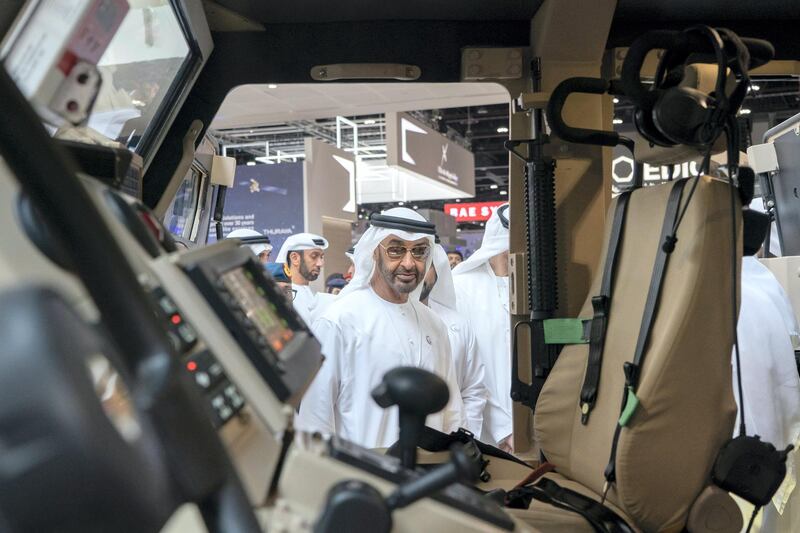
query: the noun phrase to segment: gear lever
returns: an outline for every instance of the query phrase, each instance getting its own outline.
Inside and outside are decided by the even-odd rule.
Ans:
[[[443,409],[449,400],[449,391],[446,383],[436,375],[423,369],[412,367],[398,367],[386,373],[382,381],[372,392],[372,397],[380,407],[385,408],[397,405],[399,412],[399,441],[402,466],[412,470],[416,467],[417,447],[427,416]]]

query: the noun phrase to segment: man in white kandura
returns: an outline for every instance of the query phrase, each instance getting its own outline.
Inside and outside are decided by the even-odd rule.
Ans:
[[[447,252],[440,244],[434,244],[432,264],[425,277],[420,300],[431,308],[438,317],[442,319],[447,327],[457,380],[463,404],[466,428],[477,437],[481,435],[484,410],[487,402],[488,392],[484,381],[485,377],[484,365],[479,358],[475,336],[468,322],[458,313],[455,290]]]
[[[800,531],[800,489],[796,486],[800,480],[797,461],[797,450],[800,445],[800,383],[794,349],[800,349],[798,341],[800,330],[788,296],[771,271],[754,256],[763,241],[764,231],[759,238],[751,239],[745,224],[741,278],[741,298],[737,330],[741,360],[745,419],[748,435],[756,434],[782,451],[789,443],[796,447],[787,460],[787,475],[770,503],[764,507],[753,531]],[[735,391],[737,366],[732,360]],[[751,512],[749,507],[745,512],[746,518]],[[737,404],[741,400],[735,392]]]
[[[228,234],[226,238],[237,238],[241,240],[243,245],[247,245],[259,259],[262,264],[266,265],[269,261],[273,247],[268,237],[255,230],[251,229],[240,228],[232,231]]]
[[[311,325],[312,313],[317,303],[317,296],[308,283],[316,280],[319,276],[324,265],[325,251],[328,247],[328,241],[322,237],[311,233],[300,233],[288,237],[281,246],[276,262],[286,264],[289,268],[292,284],[292,288],[296,291],[293,303],[294,308],[307,324]]]
[[[297,421],[298,429],[336,435],[365,447],[390,447],[398,438],[398,408],[381,409],[372,399],[371,392],[381,381],[386,372],[399,366],[420,367],[437,374],[447,382],[451,392],[450,402],[444,411],[428,416],[426,423],[431,428],[446,432],[454,431],[463,425],[463,409],[456,381],[446,326],[431,310],[419,301],[423,278],[430,263],[435,227],[414,211],[406,208],[394,208],[372,217],[370,227],[355,246],[355,275],[337,298],[313,324],[315,334],[322,344],[322,351],[326,358],[318,374],[302,400]]]
[[[486,384],[488,391],[488,401],[485,407],[481,434],[479,440],[497,446],[506,451],[512,451],[512,402],[510,396],[511,380],[510,326],[508,272],[509,233],[508,227],[509,213],[507,204],[502,204],[492,215],[487,224],[481,247],[474,254],[452,270],[456,293],[458,310],[471,326],[476,338],[480,360],[485,366]]]

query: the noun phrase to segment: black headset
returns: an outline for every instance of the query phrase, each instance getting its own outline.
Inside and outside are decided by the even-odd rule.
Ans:
[[[634,123],[641,135],[652,144],[669,147],[681,144],[701,148],[706,147],[713,143],[722,131],[727,117],[740,106],[746,94],[749,81],[747,70],[750,59],[748,48],[737,35],[724,28],[716,29],[699,24],[681,32],[664,31],[647,34],[632,45],[623,65],[622,83],[626,93],[635,103]],[[678,86],[684,76],[685,65],[689,62],[710,62],[705,51],[710,40],[718,70],[714,93],[708,94],[695,88]],[[647,52],[662,47],[665,51],[659,62],[653,86],[648,89],[641,81],[639,72]],[[735,76],[736,86],[729,96],[726,91],[730,76]]]

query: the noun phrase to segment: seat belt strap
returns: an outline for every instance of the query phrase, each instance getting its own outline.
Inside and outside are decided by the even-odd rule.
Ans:
[[[615,483],[615,461],[617,445],[622,427],[626,426],[635,413],[640,401],[636,395],[640,373],[659,302],[661,289],[669,258],[673,248],[665,246],[668,237],[672,234],[677,218],[682,197],[682,192],[689,179],[682,179],[674,182],[667,203],[649,288],[640,326],[639,334],[632,362],[625,362],[623,366],[625,377],[625,387],[623,393],[620,415],[612,442],[611,456],[604,473],[606,480],[606,491],[609,483]]]
[[[607,329],[614,278],[619,250],[621,246],[624,224],[631,191],[625,191],[618,197],[612,221],[603,274],[601,282],[600,293],[592,298],[593,316],[591,323],[589,355],[583,384],[580,393],[581,421],[584,425],[588,423],[589,416],[597,400],[605,338]]]
[[[530,506],[531,500],[536,500],[580,515],[587,520],[596,532],[603,533],[633,533],[633,528],[621,517],[612,510],[591,498],[579,493],[560,486],[549,478],[542,478],[534,485],[529,485],[520,489],[516,489],[508,493],[507,500],[509,507],[526,509]]]

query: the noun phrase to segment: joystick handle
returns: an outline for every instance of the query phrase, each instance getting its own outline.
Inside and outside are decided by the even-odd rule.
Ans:
[[[446,463],[432,470],[418,478],[399,486],[386,500],[387,507],[391,510],[405,507],[423,498],[428,497],[448,486],[458,482],[473,483],[477,481],[480,471],[478,465],[467,457],[460,443],[455,443],[451,449],[451,459]]]
[[[416,465],[416,450],[427,416],[444,408],[449,400],[449,391],[446,383],[433,373],[416,367],[398,367],[386,373],[381,383],[372,390],[372,397],[380,407],[386,408],[397,405],[399,412],[399,441],[402,463],[405,468],[414,469]]]

